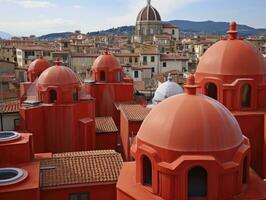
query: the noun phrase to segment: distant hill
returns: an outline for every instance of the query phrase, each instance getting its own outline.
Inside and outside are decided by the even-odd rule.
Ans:
[[[71,32],[64,32],[60,33],[53,33],[45,35],[38,37],[40,40],[51,40],[60,39],[67,38],[73,33]]]
[[[0,30],[0,38],[3,39],[9,39],[13,36],[10,34],[5,32],[1,32]]]
[[[229,23],[227,22],[222,22],[206,21],[198,22],[183,20],[173,20],[168,22],[176,25],[180,28],[182,32],[187,33],[191,33],[191,34],[195,33],[200,34],[198,33],[216,34],[221,35],[225,34],[228,30]],[[266,34],[266,29],[256,29],[252,27],[245,25],[240,25],[239,23],[238,27],[238,31],[240,35],[244,36],[251,35]]]
[[[212,34],[225,35],[228,30],[229,23],[227,22],[223,22],[205,21],[199,22],[184,20],[173,20],[167,22],[172,23],[178,26],[181,30],[181,34]],[[113,28],[105,30],[92,32],[89,32],[88,35],[94,35],[92,36],[101,35],[133,35],[135,31],[135,26],[120,26],[122,27]],[[252,27],[245,25],[238,25],[238,29],[239,33],[242,36],[255,35],[266,35],[266,29],[256,29]],[[62,33],[54,33],[46,35],[39,37],[39,39],[52,40],[60,38],[66,38],[72,33],[70,32],[66,32]]]

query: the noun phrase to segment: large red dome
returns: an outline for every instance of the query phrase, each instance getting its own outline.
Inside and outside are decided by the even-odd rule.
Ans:
[[[64,87],[69,86],[73,86],[80,85],[80,81],[77,76],[70,68],[58,64],[45,70],[41,75],[38,80],[38,85],[39,87],[58,86],[62,86]]]
[[[137,139],[160,148],[168,150],[184,152],[208,152],[229,150],[238,146],[243,142],[243,136],[239,126],[236,120],[227,108],[218,102],[204,95],[194,95],[182,94],[171,97],[162,102],[155,108],[149,114],[144,121],[137,135]]]
[[[28,72],[33,72],[37,74],[40,74],[45,70],[50,67],[50,63],[45,59],[43,57],[39,57],[41,58],[36,59],[29,65]]]
[[[232,22],[230,26],[236,29],[234,30],[229,30],[229,39],[219,41],[209,48],[206,52],[201,58],[197,68],[197,73],[211,74],[224,75],[259,75],[266,74],[266,62],[259,50],[250,43],[246,41],[237,38],[236,22]]]
[[[123,69],[122,68],[117,59],[114,55],[113,55],[107,50],[102,54],[104,55],[100,55],[94,62],[93,67],[92,65],[92,70],[95,71],[106,70],[111,71],[119,69]]]

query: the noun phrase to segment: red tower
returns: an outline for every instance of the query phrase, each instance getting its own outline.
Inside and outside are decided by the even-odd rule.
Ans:
[[[91,75],[92,81],[85,86],[86,90],[96,99],[96,116],[99,117],[112,116],[117,126],[119,125],[119,118],[120,118],[119,114],[116,110],[114,102],[131,102],[133,99],[133,83],[131,79],[124,78],[122,68],[117,59],[106,49],[103,54],[96,59],[92,67],[91,71]]]
[[[194,84],[194,77],[191,77],[186,88],[187,94],[179,95],[169,98],[157,105],[145,119],[137,135],[136,142],[131,149],[135,162],[124,163],[120,175],[117,185],[117,194],[119,200],[136,199],[143,199],[190,200],[194,199],[209,200],[227,200],[232,199],[239,200],[248,199],[257,200],[266,198],[265,186],[262,180],[254,173],[250,169],[250,149],[249,140],[241,134],[241,130],[234,116],[223,105],[208,97],[196,94],[196,87]]]
[[[207,50],[200,60],[195,76],[196,76],[196,83],[199,85],[198,92],[204,94],[217,100],[226,106],[234,115],[239,123],[243,133],[250,139],[251,145],[251,165],[262,177],[266,178],[266,155],[265,128],[266,90],[266,62],[261,54],[253,45],[248,42],[238,38],[237,33],[237,24],[233,21],[230,25],[230,29],[228,32],[228,38],[220,41],[215,44]]]
[[[22,104],[20,111],[21,119],[21,129],[33,133],[33,137],[35,145],[35,152],[61,152],[85,150],[90,150],[95,148],[95,110],[94,100],[87,95],[81,94],[81,85],[80,81],[73,71],[69,68],[62,66],[60,61],[56,61],[56,65],[45,70],[38,79],[36,86],[32,83],[30,87],[33,87],[36,91],[36,101],[32,104]]]

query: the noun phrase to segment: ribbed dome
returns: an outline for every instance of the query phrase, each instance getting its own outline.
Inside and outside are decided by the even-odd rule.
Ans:
[[[250,43],[246,41],[238,39],[237,34],[236,25],[234,21],[230,26],[235,26],[232,31],[230,28],[229,34],[229,38],[226,40],[222,40],[210,47],[202,57],[198,65],[196,73],[214,74],[225,75],[259,75],[266,74],[266,62],[259,50]]]
[[[137,135],[137,139],[149,144],[168,150],[186,152],[208,152],[228,150],[238,146],[242,143],[243,137],[239,125],[234,117],[228,109],[218,102],[204,95],[195,95],[181,94],[169,98],[161,103],[151,111],[144,121]]]
[[[39,87],[56,86],[60,86],[64,87],[69,86],[73,86],[80,85],[80,81],[76,75],[70,68],[63,66],[59,65],[62,63],[56,63],[58,64],[45,70],[41,75],[38,80],[38,85]]]
[[[122,68],[117,59],[114,55],[112,55],[108,50],[104,50],[106,51],[96,59],[93,64],[92,69],[94,71],[106,70],[111,71],[118,69],[122,69]]]
[[[150,0],[148,0],[147,6],[143,8],[140,12],[137,17],[137,22],[142,21],[161,21],[161,18],[159,13],[152,5],[151,7]]]
[[[28,72],[33,72],[37,74],[40,74],[45,70],[50,67],[50,63],[45,59],[42,57],[36,59],[29,65]]]
[[[183,90],[181,86],[174,82],[173,82],[171,77],[168,77],[168,80],[160,85],[156,90],[155,93],[153,100],[154,103],[157,103],[162,101],[170,97],[178,94],[183,93]]]

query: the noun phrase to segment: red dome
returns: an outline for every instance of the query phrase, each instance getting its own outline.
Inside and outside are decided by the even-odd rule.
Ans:
[[[230,27],[229,36],[227,40],[222,40],[218,42],[208,49],[205,54],[201,58],[197,68],[197,73],[213,74],[226,75],[259,75],[266,74],[266,62],[262,55],[258,50],[258,49],[248,42],[243,40],[237,39],[236,22],[231,22]]]
[[[56,65],[45,70],[41,75],[38,80],[38,86],[45,86],[43,87],[52,86],[71,86],[80,85],[80,81],[76,75],[70,68],[63,66],[59,65]]]
[[[36,59],[29,65],[28,72],[33,72],[37,74],[39,74],[43,72],[45,70],[50,67],[50,63],[45,59],[43,57],[39,57],[41,58]]]
[[[118,61],[116,57],[110,53],[109,52],[107,49],[102,56],[101,54],[94,62],[93,67],[92,65],[92,70],[97,71],[103,70],[114,71],[112,70],[122,69],[122,68]]]
[[[171,97],[162,102],[155,108],[149,114],[144,121],[138,133],[137,138],[146,143],[168,150],[186,152],[208,152],[228,150],[238,146],[243,142],[243,137],[239,126],[236,120],[227,108],[218,102],[206,96],[200,95],[193,95],[184,94]]]

